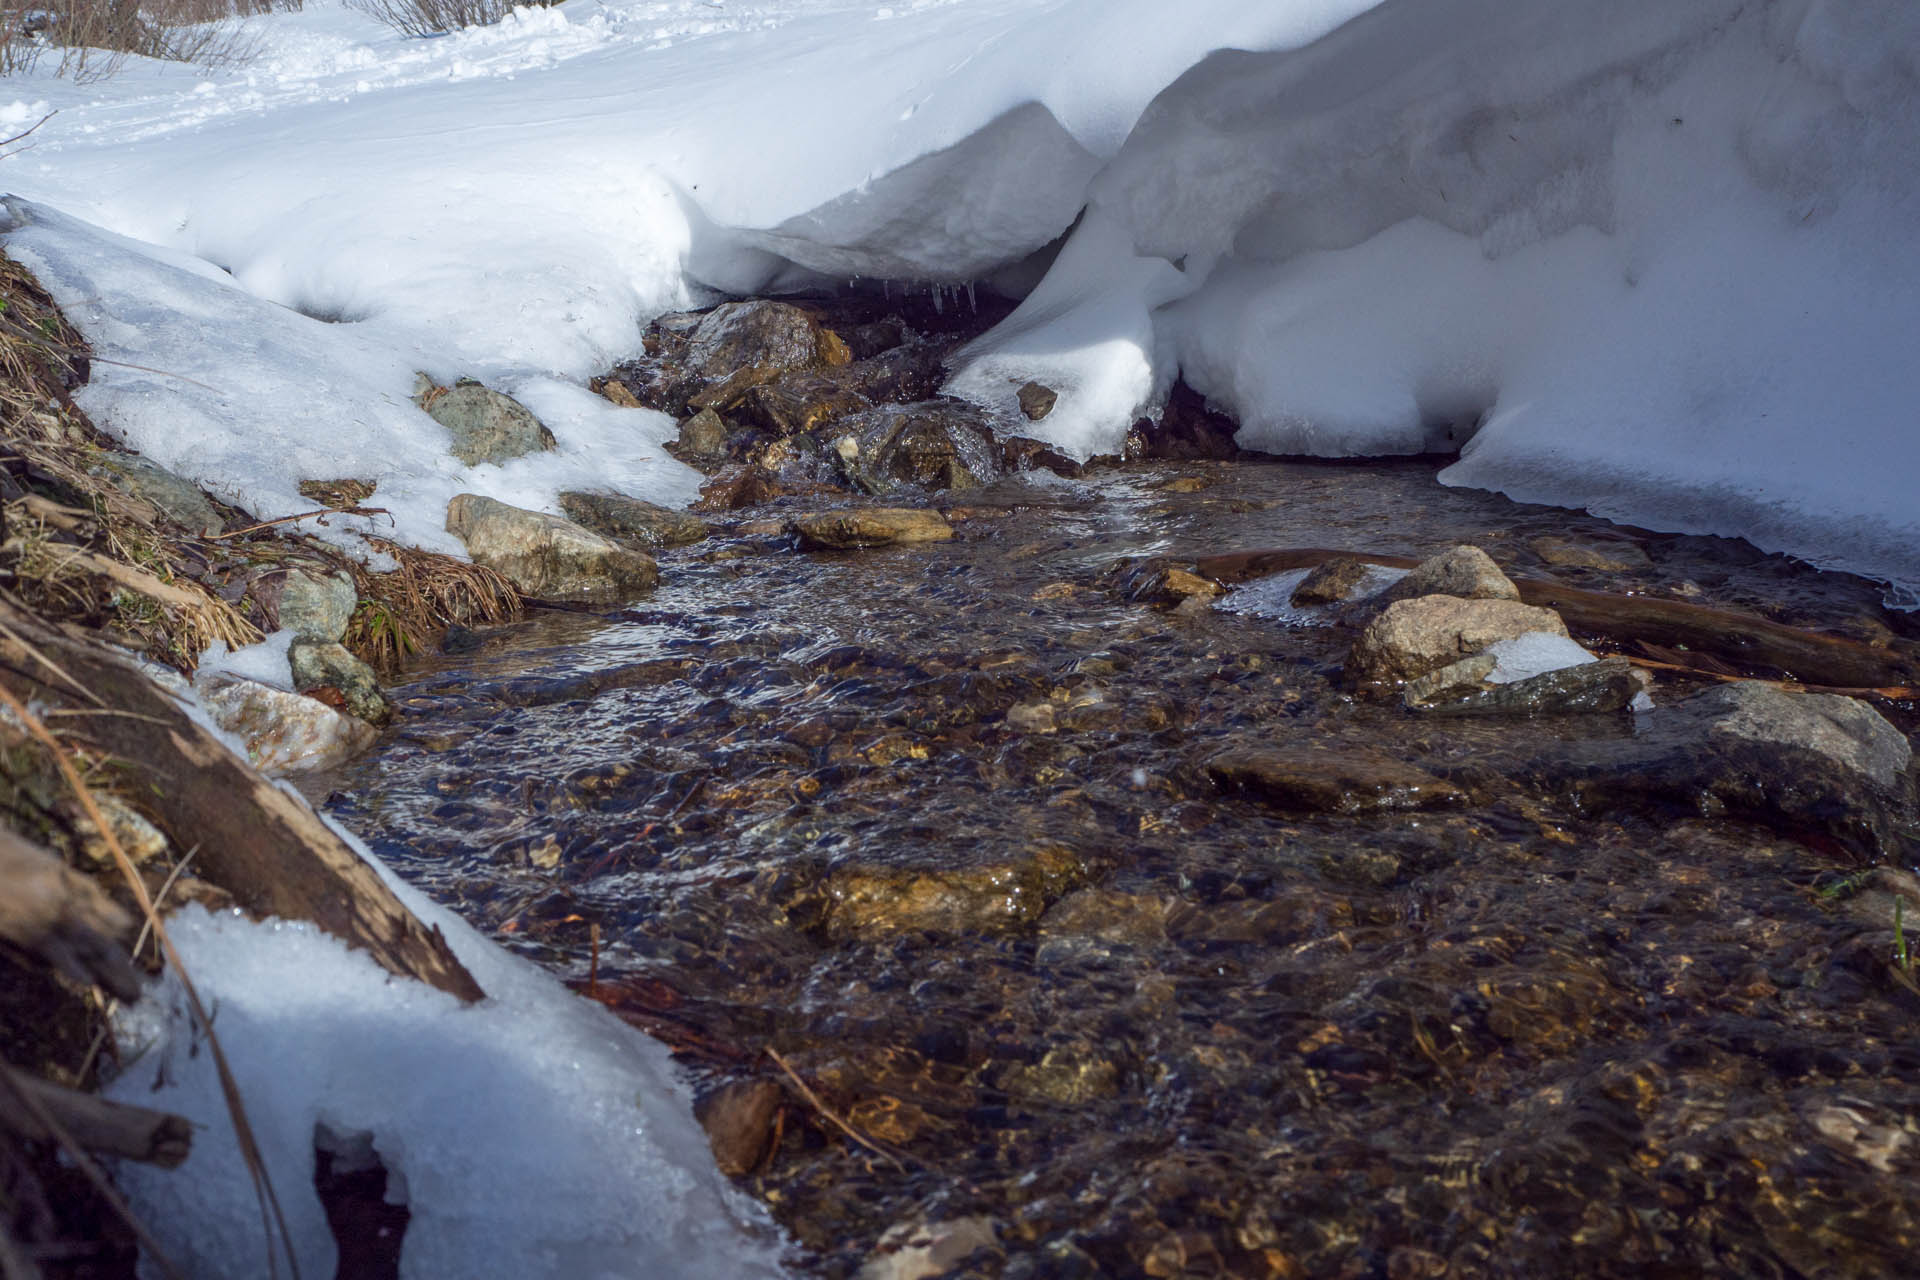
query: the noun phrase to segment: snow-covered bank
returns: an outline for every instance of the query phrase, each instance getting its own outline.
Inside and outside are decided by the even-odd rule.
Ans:
[[[388,1170],[388,1198],[410,1208],[400,1274],[427,1280],[455,1277],[641,1278],[779,1275],[779,1236],[761,1210],[722,1178],[691,1112],[691,1098],[661,1045],[565,990],[555,979],[481,938],[457,918],[388,874],[388,880],[420,919],[439,928],[489,997],[477,1006],[390,974],[307,923],[249,923],[235,912],[212,916],[195,906],[173,916],[171,934],[215,1019],[297,1247],[302,1275],[333,1275],[335,1246],[313,1184],[317,1137],[345,1161],[373,1154]],[[121,1184],[177,1262],[195,1277],[267,1275],[262,1219],[226,1113],[215,1070],[170,980],[129,1013],[123,1036],[140,1055],[109,1090],[111,1096],[184,1114],[197,1124],[193,1157],[179,1172],[123,1165]]]
[[[882,7],[835,0],[638,0],[520,12],[499,27],[411,42],[319,0],[308,11],[249,20],[264,52],[250,67],[210,74],[142,65],[101,86],[20,80],[8,119],[63,109],[0,176],[23,195],[231,273],[191,344],[212,362],[282,371],[228,375],[238,385],[298,382],[348,427],[337,441],[307,415],[289,440],[328,442],[329,465],[291,447],[277,473],[215,438],[273,430],[245,395],[214,406],[188,386],[112,382],[90,391],[108,424],[135,442],[206,441],[192,472],[267,516],[298,508],[293,481],[376,467],[405,537],[441,546],[439,502],[459,487],[538,507],[584,466],[641,496],[684,501],[692,478],[656,454],[664,423],[592,406],[573,384],[633,351],[642,320],[714,286],[744,291],[863,275],[960,282],[1018,263],[1085,216],[1051,274],[952,387],[997,405],[1030,376],[1063,392],[1045,431],[1081,454],[1108,449],[1179,373],[1246,423],[1243,444],[1291,452],[1376,453],[1466,446],[1443,478],[1670,528],[1742,534],[1767,547],[1882,576],[1920,601],[1920,527],[1898,481],[1920,458],[1908,408],[1920,391],[1904,346],[1920,315],[1920,14],[1901,0],[1527,0],[1206,0],[1172,11],[1157,0],[925,0]],[[409,369],[483,377],[557,415],[558,454],[463,474],[404,398]],[[139,351],[111,305],[138,272],[99,259],[63,282],[70,299],[95,298],[103,352]],[[254,350],[218,334],[256,328],[283,336]]]

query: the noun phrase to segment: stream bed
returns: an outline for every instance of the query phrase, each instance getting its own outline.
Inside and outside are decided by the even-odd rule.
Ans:
[[[542,611],[411,667],[392,688],[403,716],[372,754],[317,784],[330,810],[408,878],[673,1046],[707,1097],[748,1117],[740,1184],[767,1203],[795,1241],[795,1271],[814,1276],[1888,1276],[1920,1266],[1920,999],[1896,981],[1872,865],[1840,843],[1671,805],[1586,807],[1528,784],[1529,761],[1574,742],[1632,736],[1633,714],[1435,720],[1352,695],[1338,677],[1354,632],[1218,607],[1161,610],[1123,600],[1112,567],[1128,558],[1302,545],[1421,557],[1466,541],[1516,573],[1708,602],[1871,639],[1912,625],[1882,612],[1870,583],[1814,572],[1727,540],[1655,534],[1436,484],[1430,461],[1351,464],[1273,461],[1113,464],[1068,481],[1037,473],[939,497],[958,533],[953,542],[851,552],[805,553],[767,523],[796,502],[738,512],[711,539],[661,555],[662,587],[640,606],[607,614]],[[1217,787],[1203,763],[1246,743],[1412,764],[1452,784],[1457,802],[1436,807],[1287,809]],[[1605,570],[1547,563],[1553,538],[1616,553]],[[1904,733],[1916,728],[1910,705],[1877,703]],[[1700,687],[1662,678],[1656,704]]]

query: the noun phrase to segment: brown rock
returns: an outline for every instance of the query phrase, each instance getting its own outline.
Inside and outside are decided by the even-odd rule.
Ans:
[[[781,495],[783,491],[776,477],[763,468],[747,464],[734,464],[721,469],[700,490],[701,497],[691,506],[698,511],[723,511],[761,504]]]
[[[854,508],[795,517],[790,526],[805,549],[820,550],[866,548],[900,544],[950,540],[953,536],[952,526],[937,512],[905,508]]]
[[[758,1167],[768,1152],[784,1094],[780,1085],[769,1079],[733,1081],[705,1099],[696,1113],[707,1134],[717,1164],[722,1173],[730,1177],[743,1177]]]
[[[1349,675],[1358,682],[1390,682],[1414,679],[1483,651],[1502,640],[1537,631],[1566,636],[1566,626],[1555,611],[1500,599],[1469,600],[1447,595],[1432,595],[1393,603],[1367,626],[1354,646],[1347,665]]]
[[[1221,786],[1249,793],[1276,807],[1295,811],[1351,814],[1386,810],[1421,809],[1462,802],[1466,797],[1457,787],[1408,764],[1369,753],[1234,747],[1207,760],[1204,770]]]
[[[1029,381],[1020,387],[1016,394],[1021,411],[1027,419],[1036,421],[1046,418],[1057,402],[1057,392],[1038,383]]]
[[[919,871],[887,867],[846,867],[834,873],[828,885],[827,932],[837,940],[885,938],[908,932],[953,933],[993,933],[1023,928],[1037,922],[1052,902],[1083,883],[1089,872],[1083,857],[1063,845],[1045,845],[1018,859],[956,870]]]

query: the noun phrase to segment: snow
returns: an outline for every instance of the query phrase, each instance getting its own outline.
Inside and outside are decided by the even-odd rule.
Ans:
[[[317,1134],[332,1147],[367,1147],[389,1168],[388,1199],[410,1207],[400,1274],[418,1279],[494,1275],[541,1278],[777,1276],[780,1240],[763,1213],[717,1173],[685,1088],[662,1046],[562,988],[556,979],[487,942],[451,914],[388,876],[420,919],[439,928],[489,997],[473,1007],[416,982],[398,980],[311,925],[184,908],[169,921],[171,935],[214,1018],[294,1240],[302,1275],[333,1275],[335,1247],[313,1185]],[[196,1126],[193,1155],[179,1174],[126,1163],[118,1172],[122,1186],[176,1263],[196,1277],[267,1275],[262,1223],[211,1062],[170,977],[124,1014],[117,1029],[128,1065],[108,1095],[186,1115]]]
[[[1496,668],[1485,678],[1493,684],[1513,683],[1554,671],[1597,661],[1597,657],[1566,636],[1547,632],[1529,632],[1494,644],[1486,651],[1496,658]]]
[[[634,350],[646,318],[714,295],[879,277],[945,285],[1046,275],[1014,316],[970,351],[949,389],[1011,413],[1013,388],[1032,378],[1062,393],[1040,433],[1080,456],[1111,450],[1179,375],[1244,422],[1244,445],[1319,454],[1461,451],[1441,478],[1674,530],[1719,532],[1888,579],[1898,598],[1920,604],[1920,529],[1901,480],[1920,459],[1906,410],[1920,390],[1904,345],[1920,316],[1920,12],[1904,0],[1297,0],[1267,5],[1191,0],[1173,21],[1163,0],[929,0],[881,7],[844,0],[579,0],[433,40],[407,40],[331,0],[244,21],[254,60],[212,71],[135,61],[103,83],[20,76],[0,117],[19,126],[59,109],[4,171],[35,252],[104,354],[194,380],[105,366],[82,400],[131,442],[265,516],[306,509],[293,483],[376,469],[399,537],[445,550],[444,498],[465,488],[542,510],[583,475],[667,503],[687,500],[696,480],[658,452],[666,422],[588,403],[580,384]],[[541,400],[562,448],[539,461],[465,470],[407,401],[415,368]]]
[[[298,636],[291,629],[282,628],[253,644],[230,650],[224,642],[214,639],[200,656],[195,669],[196,681],[204,682],[225,678],[249,680],[289,692],[294,691],[288,651]]]

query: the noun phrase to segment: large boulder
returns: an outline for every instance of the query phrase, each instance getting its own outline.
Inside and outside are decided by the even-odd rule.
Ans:
[[[1393,603],[1367,626],[1353,647],[1347,666],[1349,676],[1359,683],[1409,681],[1489,649],[1495,643],[1538,631],[1564,636],[1568,633],[1562,619],[1552,610],[1503,599],[1466,599],[1448,595],[1432,595]]]
[[[445,528],[462,539],[475,562],[499,571],[526,595],[541,599],[596,604],[619,604],[650,593],[658,581],[658,564],[646,553],[626,548],[565,518],[518,508],[476,494],[460,494],[449,503]]]
[[[1533,766],[1540,782],[1568,793],[1590,810],[1600,811],[1623,806],[1714,815],[1739,814],[1833,836],[1874,854],[1911,854],[1920,842],[1911,746],[1906,737],[1865,702],[1837,695],[1788,692],[1760,682],[1738,682],[1638,715],[1632,737],[1571,742]]]
[[[434,388],[421,396],[421,405],[430,417],[448,429],[454,438],[450,453],[464,464],[500,463],[534,452],[554,449],[556,442],[552,433],[529,410],[510,397],[475,382],[463,381],[447,389]]]

